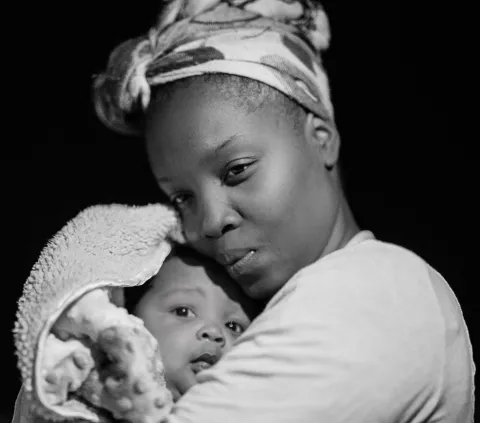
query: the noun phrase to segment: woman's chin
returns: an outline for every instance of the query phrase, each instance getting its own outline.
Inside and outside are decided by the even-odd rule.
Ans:
[[[244,271],[231,276],[235,279],[247,296],[256,300],[268,300],[274,296],[279,291],[292,275],[290,273],[290,267],[269,252],[264,250],[258,250],[253,258],[246,264],[250,265],[245,267]]]
[[[271,298],[274,294],[274,290],[270,281],[266,278],[260,277],[262,278],[253,278],[249,279],[245,278],[237,281],[246,295],[251,298],[257,300],[267,300]]]

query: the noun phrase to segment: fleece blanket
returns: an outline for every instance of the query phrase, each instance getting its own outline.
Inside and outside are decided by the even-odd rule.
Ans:
[[[174,211],[164,205],[129,206],[116,204],[90,207],[82,212],[64,226],[45,247],[25,283],[23,293],[19,301],[14,331],[15,347],[23,385],[17,404],[14,420],[26,422],[50,420],[82,420],[95,423],[117,419],[138,423],[158,423],[171,407],[171,396],[166,388],[160,354],[156,341],[146,329],[141,320],[128,314],[123,307],[123,288],[141,285],[157,273],[175,243],[183,243],[179,222]]]

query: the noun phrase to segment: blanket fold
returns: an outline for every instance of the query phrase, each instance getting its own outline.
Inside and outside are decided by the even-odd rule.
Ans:
[[[153,422],[155,418],[135,417],[134,411],[166,407],[170,399],[167,394],[154,396],[151,391],[161,385],[166,392],[161,363],[156,346],[156,341],[147,331],[140,320],[128,314],[123,307],[122,288],[141,285],[157,273],[175,243],[183,243],[180,226],[175,212],[163,205],[130,206],[116,204],[93,206],[83,211],[64,226],[43,249],[26,282],[19,302],[14,330],[15,347],[23,384],[21,401],[23,410],[17,413],[24,420],[33,415],[49,420],[81,419],[95,423],[120,418],[134,422]],[[101,343],[112,357],[120,350],[119,356],[111,359],[120,360],[125,369],[125,382],[109,392],[99,389],[98,383],[102,378],[93,346]],[[102,414],[97,407],[105,403],[114,404],[106,408],[112,414]],[[85,401],[76,394],[82,389],[89,394],[89,401]],[[156,375],[148,383],[140,380],[143,374]],[[125,414],[116,413],[120,404]],[[135,397],[131,397],[131,392],[143,393]],[[136,376],[131,372],[145,372]]]

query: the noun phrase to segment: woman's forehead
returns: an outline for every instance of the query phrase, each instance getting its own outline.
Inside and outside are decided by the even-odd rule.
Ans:
[[[242,144],[255,143],[259,145],[271,138],[275,138],[279,131],[294,133],[293,125],[278,116],[278,110],[272,105],[264,105],[254,113],[248,113],[234,101],[215,91],[214,87],[207,88],[193,85],[186,88],[178,89],[165,99],[161,99],[155,103],[149,111],[146,132],[148,150],[150,158],[165,165],[174,165],[170,160],[175,156],[184,160],[188,160],[218,153],[229,148],[238,146]]]
[[[164,133],[174,131],[184,133],[190,130],[198,133],[207,130],[211,132],[223,132],[230,127],[252,123],[252,119],[248,119],[249,115],[242,109],[234,99],[228,98],[213,87],[205,87],[200,84],[194,84],[183,88],[178,88],[166,98],[159,97],[148,111],[147,122],[147,137],[156,135],[151,132],[156,130]]]

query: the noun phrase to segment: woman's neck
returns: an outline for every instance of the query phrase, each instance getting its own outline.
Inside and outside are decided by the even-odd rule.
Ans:
[[[342,248],[360,231],[360,229],[354,217],[351,209],[343,193],[340,194],[338,209],[336,219],[328,242],[322,253],[322,257]]]

